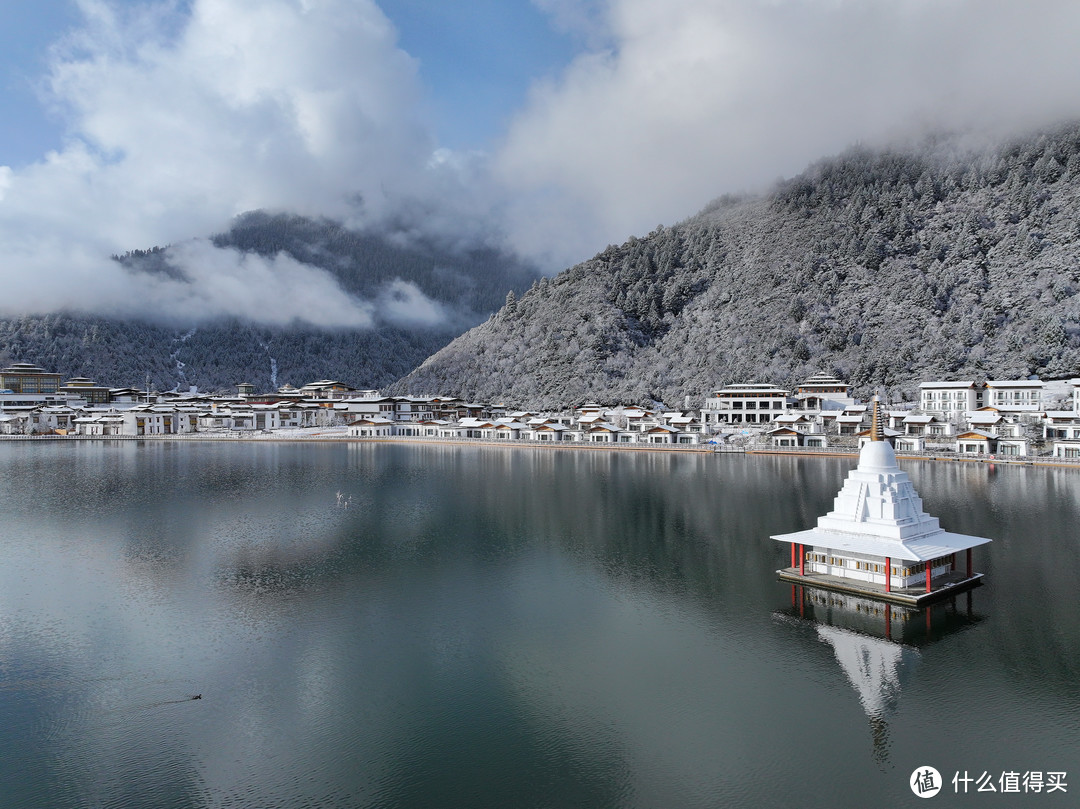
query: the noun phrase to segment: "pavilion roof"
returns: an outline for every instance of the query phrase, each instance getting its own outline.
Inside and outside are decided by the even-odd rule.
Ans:
[[[792,542],[805,545],[880,557],[889,557],[894,560],[926,561],[992,542],[987,538],[958,534],[942,531],[929,535],[923,539],[903,541],[889,538],[839,532],[813,528],[803,531],[773,536],[775,540],[787,543]]]

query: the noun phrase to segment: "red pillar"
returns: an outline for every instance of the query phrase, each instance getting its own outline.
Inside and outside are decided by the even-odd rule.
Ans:
[[[799,546],[799,566],[800,576],[805,576],[805,546],[800,543]]]
[[[968,548],[966,552],[966,559],[967,577],[970,578],[973,574],[972,548]]]
[[[797,550],[796,543],[792,542],[791,545],[791,567],[793,570],[796,566],[796,556]]]
[[[891,557],[887,556],[885,560],[885,592],[891,592]]]
[[[926,562],[926,584],[925,589],[928,594],[931,590],[932,560]]]

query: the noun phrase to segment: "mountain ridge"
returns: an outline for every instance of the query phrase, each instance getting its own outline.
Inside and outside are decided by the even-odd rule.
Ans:
[[[604,251],[534,288],[435,354],[390,389],[398,393],[440,392],[534,407],[561,407],[591,398],[611,403],[682,402],[728,383],[760,381],[791,385],[821,369],[845,378],[863,395],[879,388],[907,394],[923,379],[956,376],[1012,378],[1038,374],[1051,378],[1077,374],[1080,359],[1080,127],[1074,124],[977,152],[960,152],[946,142],[929,151],[855,149],[822,161],[761,197],[721,198],[690,219]]]

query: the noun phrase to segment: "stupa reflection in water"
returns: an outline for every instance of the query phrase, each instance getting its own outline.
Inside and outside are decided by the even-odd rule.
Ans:
[[[792,585],[792,603],[790,608],[775,613],[774,617],[783,622],[812,627],[819,641],[829,645],[841,669],[855,691],[869,721],[875,760],[882,764],[887,762],[890,742],[888,722],[895,715],[904,689],[913,678],[921,659],[921,649],[982,620],[973,612],[971,591],[923,608],[908,607],[802,585]]]

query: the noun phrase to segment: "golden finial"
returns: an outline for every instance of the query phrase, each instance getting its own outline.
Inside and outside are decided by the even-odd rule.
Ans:
[[[880,441],[884,440],[884,432],[880,421],[879,406],[879,396],[875,394],[872,401],[872,421],[870,435],[870,441]]]

